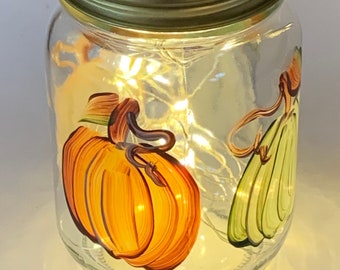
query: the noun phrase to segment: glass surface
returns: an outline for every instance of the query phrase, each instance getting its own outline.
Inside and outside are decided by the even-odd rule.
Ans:
[[[289,229],[294,200],[299,94],[301,71],[301,37],[298,22],[285,3],[271,15],[254,26],[235,32],[220,30],[208,37],[198,37],[196,33],[187,33],[183,38],[169,34],[144,38],[142,31],[138,37],[129,37],[80,24],[65,12],[58,13],[53,21],[49,39],[49,97],[55,129],[56,160],[55,173],[56,207],[59,232],[66,246],[77,261],[88,269],[135,269],[140,266],[149,269],[258,269],[277,253]]]

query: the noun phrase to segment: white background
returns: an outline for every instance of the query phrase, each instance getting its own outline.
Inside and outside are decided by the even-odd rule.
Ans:
[[[50,132],[48,110],[45,91],[44,56],[48,23],[57,5],[57,0],[16,1],[1,0],[0,17],[0,270],[34,269],[39,270],[76,270],[77,266],[66,252],[58,237],[55,224],[51,164]],[[303,84],[302,88],[298,177],[296,205],[294,220],[286,242],[278,255],[268,268],[272,269],[327,270],[340,268],[340,139],[340,2],[335,0],[297,0],[291,4],[300,17],[304,34],[303,59]]]

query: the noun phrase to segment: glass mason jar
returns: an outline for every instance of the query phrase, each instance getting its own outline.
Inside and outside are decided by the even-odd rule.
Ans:
[[[87,269],[132,269],[143,268],[151,270],[172,269],[190,270],[205,269],[257,269],[263,266],[277,253],[289,229],[294,201],[300,80],[301,74],[301,34],[298,20],[283,0],[270,0],[217,1],[213,0],[157,1],[105,0],[61,0],[62,8],[53,19],[49,33],[48,50],[49,99],[55,131],[55,190],[58,227],[62,240],[75,259]]]

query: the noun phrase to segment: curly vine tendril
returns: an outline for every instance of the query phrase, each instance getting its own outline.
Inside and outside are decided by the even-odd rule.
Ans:
[[[147,144],[143,143],[137,145],[135,144],[131,144],[127,145],[126,152],[126,157],[131,164],[139,168],[143,168],[148,176],[152,179],[155,184],[159,186],[165,186],[165,182],[161,174],[158,173],[156,165],[150,162],[145,161],[141,156],[141,154],[156,152],[157,153],[164,153],[172,148],[176,142],[174,134],[172,132],[165,130],[144,130],[138,126],[136,119],[136,115],[132,112],[128,112],[126,115],[127,119],[127,123],[130,130],[135,136],[146,141],[155,141],[163,139],[165,142],[164,144],[157,146]]]
[[[254,141],[249,147],[243,148],[237,147],[233,142],[233,137],[239,130],[252,121],[260,117],[264,117],[273,115],[277,111],[281,104],[284,98],[285,107],[284,114],[286,118],[289,115],[292,107],[292,99],[297,96],[300,87],[301,77],[301,49],[296,49],[294,57],[292,62],[288,69],[280,75],[279,84],[279,95],[275,103],[271,107],[263,109],[255,109],[251,111],[242,118],[234,127],[228,135],[227,139],[227,143],[228,147],[233,154],[238,157],[245,157],[253,153],[258,154],[260,157],[262,163],[266,163],[270,158],[268,155],[268,150],[269,150],[267,145],[260,145],[262,137],[261,130],[256,135]]]
[[[245,157],[249,155],[253,152],[260,155],[260,158],[263,163],[266,163],[271,157],[267,155],[268,153],[268,146],[260,146],[260,142],[262,138],[262,133],[260,130],[256,135],[254,141],[250,146],[245,148],[241,148],[235,145],[232,140],[235,135],[239,130],[252,121],[260,117],[264,117],[273,115],[279,108],[284,97],[284,92],[280,86],[279,95],[275,103],[271,107],[267,108],[254,109],[248,113],[236,124],[228,135],[227,142],[228,147],[233,154],[237,157]]]

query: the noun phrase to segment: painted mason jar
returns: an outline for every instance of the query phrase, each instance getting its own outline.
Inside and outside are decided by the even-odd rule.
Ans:
[[[300,79],[301,75],[301,36],[299,22],[283,0],[270,0],[219,1],[211,0],[160,1],[104,0],[60,0],[62,7],[53,19],[49,33],[48,52],[49,99],[55,133],[55,196],[58,228],[63,241],[74,258],[87,269],[102,270],[113,269],[125,270],[142,268],[152,270],[178,269],[183,270],[198,270],[257,269],[264,265],[277,253],[285,238],[291,222],[295,188]]]

